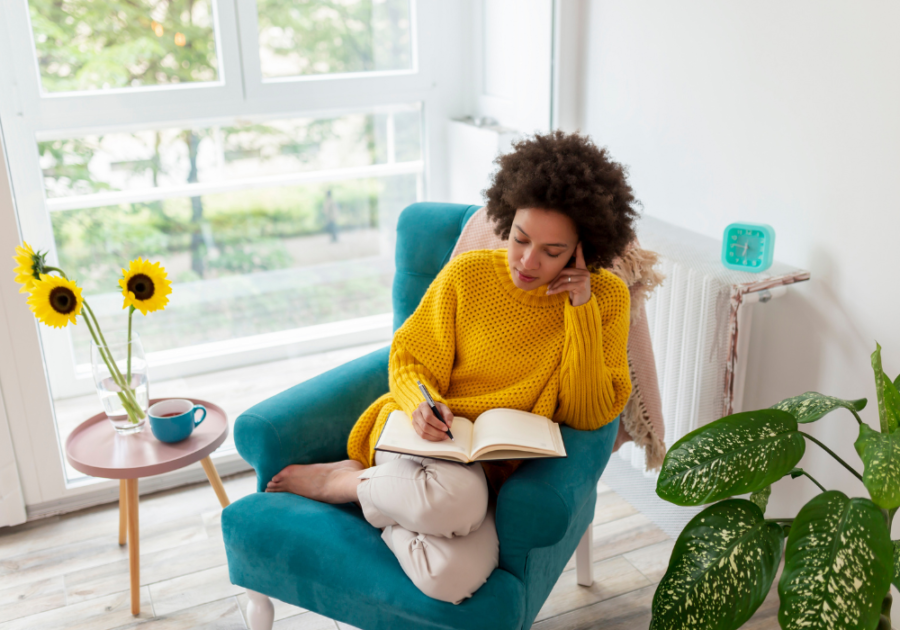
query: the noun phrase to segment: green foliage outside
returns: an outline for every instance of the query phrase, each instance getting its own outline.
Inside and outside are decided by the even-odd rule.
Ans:
[[[57,212],[51,215],[61,266],[77,271],[76,279],[87,292],[119,291],[120,264],[139,256],[164,260],[168,254],[191,251],[194,231],[190,198],[176,198],[155,202]],[[324,233],[326,221],[322,211],[325,193],[320,185],[249,191],[203,196],[204,217],[219,255],[211,259],[204,240],[197,246],[207,271],[204,277],[217,277],[290,267],[292,262],[279,239]],[[377,203],[384,183],[378,180],[355,180],[331,187],[334,199],[340,206],[338,225],[341,230],[378,226],[378,217],[370,211]],[[201,278],[196,274],[189,274],[174,281],[189,281]]]
[[[43,89],[50,92],[133,87],[216,80],[218,75],[211,0],[28,0]]]

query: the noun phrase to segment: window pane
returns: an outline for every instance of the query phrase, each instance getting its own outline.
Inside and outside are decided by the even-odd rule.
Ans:
[[[417,174],[222,194],[53,213],[51,217],[60,265],[82,288],[104,331],[124,329],[128,321],[117,281],[126,262],[142,255],[165,266],[173,290],[165,309],[144,317],[136,312],[133,324],[142,335],[145,351],[152,352],[392,312],[390,297],[394,270],[392,233],[400,209],[417,200]],[[89,363],[89,331],[83,326],[70,327],[78,364]]]
[[[415,104],[380,113],[362,113],[330,118],[297,118],[280,120],[236,122],[229,126],[151,130],[133,133],[115,133],[40,142],[39,147],[47,197],[51,199],[114,191],[164,189],[191,183],[229,182],[330,169],[417,161],[421,159],[420,108]]]
[[[211,81],[218,79],[212,0],[28,0],[42,87],[47,92],[105,89]]]
[[[412,69],[410,0],[257,0],[258,12],[261,70],[265,78]]]

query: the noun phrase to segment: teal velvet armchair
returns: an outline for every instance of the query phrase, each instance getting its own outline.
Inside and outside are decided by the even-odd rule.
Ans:
[[[356,504],[331,505],[286,493],[264,493],[267,482],[286,465],[346,460],[346,442],[352,426],[372,401],[388,391],[388,346],[290,388],[250,408],[236,419],[234,433],[237,450],[257,472],[258,492],[229,505],[222,513],[222,527],[231,581],[249,590],[248,620],[252,630],[269,630],[273,624],[270,596],[366,630],[528,629],[576,549],[578,584],[591,585],[590,546],[598,480],[610,457],[620,419],[594,431],[579,431],[561,426],[568,455],[566,459],[541,459],[525,462],[504,484],[497,499],[496,523],[500,545],[499,566],[473,596],[456,605],[427,597],[410,581],[380,536],[380,530],[369,524]],[[414,311],[429,284],[447,262],[466,221],[480,206],[418,202],[406,208],[398,219],[393,305],[395,331]]]

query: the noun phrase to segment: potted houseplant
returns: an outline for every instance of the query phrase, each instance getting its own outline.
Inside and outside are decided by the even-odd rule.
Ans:
[[[778,586],[780,601],[778,620],[783,630],[890,630],[891,582],[900,587],[900,541],[890,541],[890,527],[900,502],[900,376],[893,382],[882,372],[881,347],[878,343],[871,357],[876,385],[880,431],[874,430],[859,417],[868,400],[843,400],[812,391],[780,402],[767,409],[737,413],[720,419],[683,436],[667,453],[658,480],[657,495],[681,507],[711,504],[690,521],[676,541],[667,570],[654,595],[651,630],[735,630],[749,620],[767,596],[783,556],[784,568]],[[860,428],[855,447],[864,466],[862,474],[835,454],[830,448],[800,428],[841,407],[850,411]],[[797,465],[809,441],[821,448],[861,481],[870,496],[850,498],[840,491],[828,490]],[[785,476],[808,476],[822,491],[791,517],[767,519],[764,515],[771,484]],[[751,492],[749,499],[733,498]]]

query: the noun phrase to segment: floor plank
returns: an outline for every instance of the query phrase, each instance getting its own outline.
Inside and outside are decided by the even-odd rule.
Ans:
[[[0,622],[11,620],[60,607],[66,605],[66,593],[62,576],[34,582],[23,583],[0,591]]]
[[[245,630],[247,626],[236,599],[232,597],[204,604],[175,612],[168,615],[158,616],[138,626],[140,630]]]
[[[234,585],[230,582],[227,565],[222,565],[216,567],[179,576],[150,585],[150,592],[153,603],[153,610],[156,615],[164,615],[200,604],[211,602],[226,596],[237,595],[244,592],[244,588]]]
[[[593,563],[594,582],[588,587],[577,584],[577,577],[575,569],[563,573],[536,617],[537,621],[621,595],[648,586],[651,582],[623,557],[617,557]]]
[[[148,620],[153,618],[149,591],[148,587],[142,587],[140,595],[140,614],[138,618],[132,617],[130,593],[126,591],[43,612],[0,624],[0,630],[57,630],[61,629],[72,630],[111,630],[125,626],[133,626],[137,620]]]
[[[235,630],[246,627],[247,596],[244,589],[230,584],[221,534],[220,508],[207,482],[141,497],[141,615],[135,619],[130,613],[127,548],[117,545],[118,513],[115,503],[0,531],[0,630],[47,629],[121,630],[138,627],[144,630]],[[611,630],[649,627],[654,586],[663,577],[674,542],[601,481],[595,511],[592,554],[595,582],[590,588],[577,585],[573,557],[542,608],[534,628],[540,630],[596,628]],[[360,630],[298,607],[275,601],[275,630]],[[744,630],[777,630],[778,597],[774,587],[767,600]],[[255,491],[255,477],[249,472],[222,480],[232,502]]]

